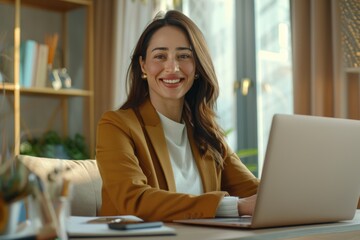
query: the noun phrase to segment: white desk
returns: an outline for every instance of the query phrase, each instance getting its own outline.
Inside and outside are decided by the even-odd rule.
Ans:
[[[108,240],[118,239],[145,240],[193,240],[191,239],[200,240],[225,239],[235,239],[258,240],[262,239],[271,240],[275,239],[300,240],[310,240],[314,239],[319,240],[353,240],[360,239],[360,210],[358,210],[354,219],[355,220],[340,223],[322,224],[304,226],[286,227],[268,229],[250,230],[227,228],[209,227],[189,225],[182,224],[168,223],[166,225],[175,229],[177,234],[174,236],[154,236],[134,237],[102,238]],[[93,238],[90,240],[96,240],[100,238]],[[83,237],[81,240],[85,240]]]

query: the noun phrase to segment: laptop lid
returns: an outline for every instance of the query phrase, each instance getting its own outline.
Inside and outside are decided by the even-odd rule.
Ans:
[[[310,116],[292,115],[283,115],[277,114],[273,118],[269,140],[266,154],[257,203],[252,223],[253,227],[264,227],[305,224],[329,222],[352,219],[355,213],[360,193],[360,121],[354,120]]]
[[[202,220],[198,219],[182,220],[176,222],[228,227],[246,227],[257,228],[296,225],[331,222],[350,219],[354,217],[360,193],[360,121],[353,120],[308,116],[276,114],[273,118],[258,194],[257,202],[251,224],[247,224],[237,219],[210,219]]]

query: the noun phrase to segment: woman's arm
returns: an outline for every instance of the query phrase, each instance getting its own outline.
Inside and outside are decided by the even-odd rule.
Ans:
[[[224,163],[224,168],[222,174],[222,179],[221,190],[228,192],[232,196],[237,196],[241,198],[249,197],[257,193],[258,185],[259,185],[259,181],[241,161],[237,155],[233,152],[229,151]]]

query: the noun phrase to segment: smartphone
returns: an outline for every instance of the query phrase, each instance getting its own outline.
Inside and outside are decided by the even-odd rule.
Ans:
[[[120,222],[112,222],[108,223],[108,227],[111,229],[118,230],[128,230],[146,228],[150,228],[161,227],[163,224],[163,222],[159,221],[148,222],[134,221],[122,221]]]

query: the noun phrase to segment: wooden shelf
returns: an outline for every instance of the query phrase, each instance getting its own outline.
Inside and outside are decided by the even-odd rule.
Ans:
[[[53,11],[64,12],[82,7],[87,5],[91,5],[93,1],[89,0],[21,0],[21,4],[38,8],[41,8]],[[14,4],[15,0],[0,0],[0,2],[9,3]]]
[[[34,100],[41,99],[41,103],[46,103],[46,98],[54,100],[60,103],[60,109],[62,116],[60,124],[64,135],[70,134],[69,130],[70,116],[74,117],[74,114],[69,114],[69,107],[73,102],[82,108],[83,112],[76,111],[76,116],[82,115],[82,131],[90,150],[90,158],[94,157],[95,141],[94,106],[93,59],[93,0],[0,0],[0,4],[9,4],[14,6],[14,25],[9,27],[14,31],[13,47],[14,45],[14,70],[13,83],[0,83],[0,95],[5,93],[9,100],[9,106],[13,109],[14,133],[13,137],[14,153],[17,156],[20,152],[20,145],[21,133],[23,126],[23,122],[34,120],[33,116],[24,114],[23,105],[28,100]],[[74,33],[67,28],[68,12],[75,9],[84,9],[84,22],[80,25],[76,25],[77,28],[83,28],[84,32],[84,39],[82,43],[84,47],[83,66],[80,70],[84,72],[78,84],[85,87],[80,89],[74,88],[63,88],[56,90],[50,87],[35,87],[27,88],[20,86],[20,43],[22,39],[20,32],[39,27],[35,24],[26,24],[21,27],[21,15],[27,13],[20,10],[24,6],[28,7],[29,11],[36,9],[41,9],[52,14],[56,14],[60,13],[61,18],[58,22],[62,29],[61,44],[60,49],[62,56],[64,56],[70,45],[66,37]],[[82,97],[85,101],[77,101],[76,97]],[[46,123],[50,119],[40,119]],[[27,128],[31,129],[33,126],[30,124]],[[45,109],[48,111],[54,110],[52,109]],[[4,19],[5,22],[11,19]],[[67,67],[66,63],[62,63]],[[27,99],[28,96],[32,97]]]
[[[38,88],[40,87],[24,88],[20,87],[19,89],[20,93],[26,95],[30,95],[34,94],[34,95],[55,96],[64,96],[83,97],[87,97],[92,96],[92,92],[87,90],[77,89],[72,88],[68,89],[61,89],[57,90],[50,88]],[[4,86],[0,86],[0,90],[4,89],[8,91],[14,91],[15,89],[15,85],[13,84],[5,84]]]
[[[346,68],[345,71],[347,73],[360,73],[360,67],[354,67],[350,68]]]

